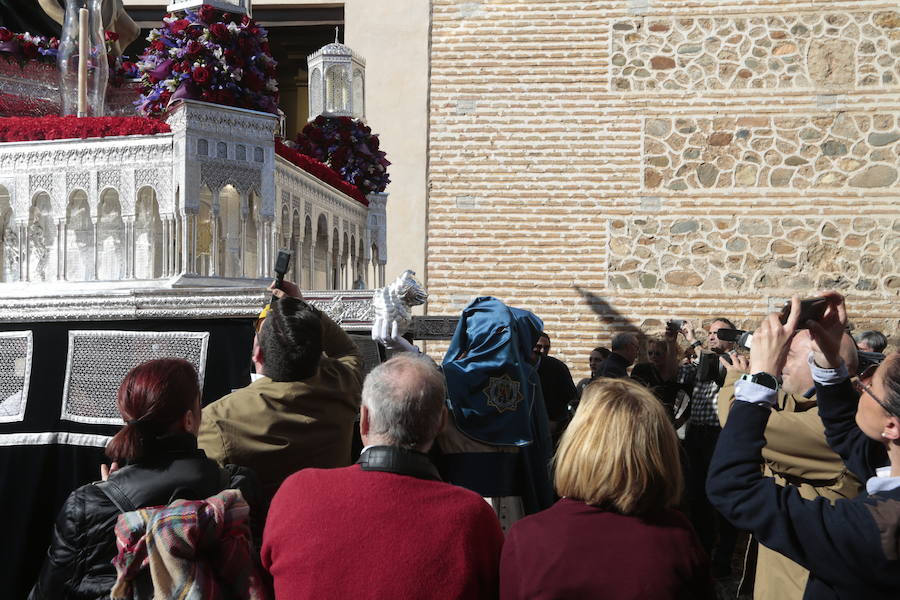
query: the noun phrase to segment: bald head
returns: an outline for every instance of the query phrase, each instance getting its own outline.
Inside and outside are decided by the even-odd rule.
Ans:
[[[445,386],[443,376],[429,357],[404,353],[385,362],[371,371],[365,380],[362,392],[363,411],[359,428],[365,445],[387,445],[427,451],[443,425],[445,406]]]

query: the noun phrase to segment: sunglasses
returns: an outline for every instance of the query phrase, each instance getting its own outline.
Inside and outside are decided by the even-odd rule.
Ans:
[[[857,379],[853,382],[853,386],[860,395],[867,394],[882,408],[891,415],[898,416],[897,410],[891,407],[873,392],[870,384],[866,382],[872,379],[878,367],[877,364],[870,365],[859,374]]]

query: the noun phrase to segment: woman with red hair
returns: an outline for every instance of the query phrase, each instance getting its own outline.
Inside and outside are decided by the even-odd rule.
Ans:
[[[222,469],[196,446],[201,413],[198,374],[188,361],[169,358],[148,361],[132,369],[123,380],[117,393],[117,405],[125,425],[107,445],[106,453],[113,462],[111,472],[103,468],[104,483],[84,485],[71,493],[59,513],[45,564],[29,598],[67,598],[90,599],[108,598],[117,575],[112,562],[117,553],[115,527],[119,514],[137,509],[167,505],[177,499],[194,500],[206,499],[229,487],[239,489],[252,507],[257,497],[255,478],[248,470],[230,465]]]

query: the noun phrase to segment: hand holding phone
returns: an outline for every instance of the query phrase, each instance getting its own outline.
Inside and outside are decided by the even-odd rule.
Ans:
[[[275,276],[275,280],[271,287],[274,289],[281,289],[283,284],[285,275],[288,270],[292,256],[292,252],[290,250],[280,249],[274,266]],[[272,301],[278,298],[273,292]]]

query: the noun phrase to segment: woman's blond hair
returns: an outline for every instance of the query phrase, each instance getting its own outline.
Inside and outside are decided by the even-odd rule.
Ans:
[[[683,487],[678,441],[663,405],[644,387],[628,379],[599,379],[585,388],[575,416],[562,437],[555,459],[554,485],[559,495],[626,514],[641,514],[678,504]]]

